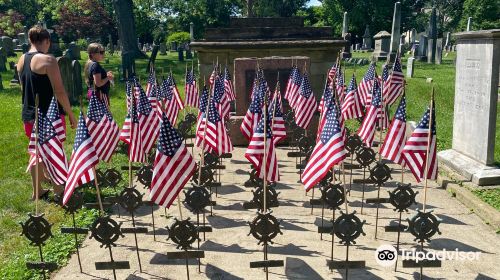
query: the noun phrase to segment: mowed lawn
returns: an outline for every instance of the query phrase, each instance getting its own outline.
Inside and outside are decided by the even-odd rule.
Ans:
[[[29,245],[25,237],[19,235],[21,231],[19,223],[27,219],[27,213],[35,211],[34,203],[29,200],[31,195],[31,176],[25,172],[28,156],[26,151],[28,140],[24,134],[21,119],[21,95],[19,86],[10,87],[9,82],[13,75],[13,71],[1,72],[4,90],[0,90],[0,144],[3,151],[0,156],[0,279],[35,279],[40,276],[27,270],[24,263],[28,260],[38,260],[37,248]],[[438,150],[451,148],[454,93],[455,69],[453,62],[454,54],[452,53],[444,59],[442,65],[432,65],[416,62],[414,78],[408,80],[406,92],[407,96],[408,119],[418,122],[430,100],[431,87],[435,87],[438,139]],[[51,223],[55,223],[52,229],[53,236],[44,248],[44,257],[49,261],[54,261],[63,266],[68,257],[74,250],[72,236],[61,235],[59,228],[63,225],[70,225],[71,218],[55,205],[40,202],[40,212],[44,213]],[[181,62],[177,61],[177,53],[166,56],[159,55],[156,62],[158,78],[172,70],[182,96],[184,92],[184,76],[186,64],[191,65],[191,61]],[[121,126],[126,114],[124,84],[117,81],[111,92],[111,110],[115,119]],[[345,81],[349,82],[353,71],[359,84],[368,66],[356,67],[345,64],[346,74]],[[77,224],[86,226],[93,221],[97,214],[96,210],[82,210],[77,216]],[[147,59],[136,61],[136,66],[143,87],[147,79],[146,69]],[[127,164],[127,157],[120,153],[114,156],[111,164],[100,164],[104,167],[120,167]],[[109,61],[102,65],[108,70],[117,72],[120,61],[117,55],[109,57]],[[500,163],[500,121],[497,113],[497,126],[495,160]],[[68,158],[71,154],[75,131],[69,128],[65,147]],[[84,188],[86,201],[95,201],[95,193],[93,188]],[[103,196],[114,195],[114,189],[103,189]],[[126,184],[127,173],[123,173],[123,180],[120,184],[118,191]],[[355,53],[354,57],[369,57],[369,53]],[[433,78],[433,84],[425,83],[428,77]],[[377,73],[381,74],[381,63],[377,64]],[[358,123],[352,122],[348,125],[354,129]],[[74,106],[74,113],[78,114],[78,107]],[[9,58],[9,61],[17,61],[17,58]],[[82,52],[82,58],[86,59],[86,54]],[[406,65],[406,58],[402,63]],[[86,61],[82,60],[82,66]],[[406,66],[403,70],[406,74]]]

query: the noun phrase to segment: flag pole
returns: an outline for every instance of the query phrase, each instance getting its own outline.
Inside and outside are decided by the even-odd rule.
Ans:
[[[200,162],[198,176],[198,183],[201,188],[201,178],[202,168],[204,164],[204,151],[206,139],[206,134],[208,122],[208,110],[210,105],[211,97],[211,92],[209,91],[207,102],[205,110],[205,123],[203,131],[203,136],[201,149],[200,156]],[[214,79],[214,83],[215,85],[215,81]]]
[[[39,96],[37,93],[35,96],[35,121],[34,125],[35,131],[35,165],[34,163],[35,171],[35,215],[39,216],[38,215],[39,192],[39,185],[40,187],[39,178],[39,171],[40,165],[38,157],[39,157],[38,145],[39,139],[38,135],[39,127],[38,129],[39,123],[38,109],[39,105]]]
[[[267,144],[267,101],[266,94],[268,93],[265,93],[264,100],[264,113],[263,111],[264,117],[263,116],[264,124],[264,137],[263,135],[264,141],[263,160],[262,164],[263,164],[263,211],[265,214],[267,211],[267,152],[266,148]]]
[[[423,212],[427,211],[426,210],[426,200],[427,196],[428,180],[428,169],[429,155],[430,147],[432,136],[432,131],[434,103],[434,87],[432,87],[431,101],[430,108],[429,129],[427,141],[426,158],[425,171],[424,169],[425,178],[424,191]]]
[[[405,183],[404,182],[404,168],[406,163],[403,159],[401,166],[401,184]],[[406,90],[406,81],[403,81],[403,98],[405,98]],[[406,134],[407,130],[405,129],[404,133],[404,137],[403,138],[404,142],[406,142]]]

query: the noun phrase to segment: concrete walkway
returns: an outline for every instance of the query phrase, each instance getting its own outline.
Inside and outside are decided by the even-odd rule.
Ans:
[[[263,259],[262,247],[252,236],[248,236],[249,230],[248,222],[255,218],[255,211],[243,209],[242,203],[252,198],[251,188],[245,188],[243,184],[248,178],[249,162],[243,157],[245,148],[237,148],[233,153],[233,158],[224,160],[227,170],[223,171],[221,179],[223,185],[219,190],[212,216],[207,215],[207,221],[213,228],[213,233],[206,233],[206,241],[201,241],[201,249],[206,252],[199,273],[196,259],[189,262],[190,279],[266,279],[263,269],[249,269],[249,262]],[[321,208],[316,208],[312,215],[309,203],[311,192],[306,195],[295,168],[295,159],[287,158],[288,148],[278,148],[278,156],[282,181],[278,185],[280,207],[273,209],[273,215],[281,220],[282,235],[278,235],[269,249],[269,260],[284,260],[285,266],[270,269],[269,279],[345,279],[344,271],[330,271],[325,262],[330,258],[331,235],[325,234],[322,241],[316,227],[321,223]],[[444,260],[441,268],[424,268],[424,276],[434,279],[500,279],[500,237],[478,217],[453,198],[445,190],[437,188],[437,184],[430,182],[427,196],[427,209],[432,210],[442,221],[440,227],[441,235],[435,235],[430,244],[426,244],[426,249],[473,252],[480,252],[479,261]],[[186,267],[183,260],[177,261],[167,260],[166,252],[177,251],[174,244],[167,238],[165,226],[173,224],[173,218],[165,219],[164,210],[156,208],[154,213],[158,236],[155,243],[151,230],[150,207],[142,207],[136,220],[140,226],[148,226],[150,233],[138,236],[143,272],[139,272],[133,233],[117,241],[118,246],[113,249],[114,260],[129,261],[131,269],[117,271],[118,279],[186,279]],[[366,235],[359,238],[356,245],[350,247],[349,256],[351,260],[366,260],[366,269],[350,269],[349,279],[419,279],[419,269],[401,268],[401,261],[395,273],[393,267],[382,267],[375,261],[375,249],[381,245],[386,244],[395,245],[397,233],[385,232],[383,227],[399,217],[390,204],[381,206],[377,241],[374,239],[375,223],[375,205],[368,205],[360,216],[361,194],[361,185],[354,185],[349,200],[349,211],[356,210],[362,220],[367,220],[364,229]],[[79,272],[76,254],[72,256],[67,266],[54,275],[52,279],[113,279],[112,271],[96,271],[94,261],[109,261],[109,252],[92,239],[86,239],[80,251],[82,259],[84,274]],[[419,194],[414,209],[422,207],[423,193],[422,184],[415,184],[411,173],[405,173],[405,182],[411,182]],[[401,249],[410,249],[416,245],[411,233],[401,233]],[[345,246],[339,245],[336,237],[334,251],[334,260],[345,260]],[[376,197],[377,193],[375,186],[367,185],[365,198]],[[393,165],[393,179],[399,181],[401,177],[400,166]],[[396,185],[390,181],[381,191],[381,197],[388,197],[387,191]],[[131,226],[131,220],[128,216],[120,218],[113,216],[126,227]],[[174,204],[168,211],[169,216],[179,217],[178,207]],[[189,215],[194,222],[197,217],[182,207],[184,217]],[[362,178],[362,170],[354,170],[354,178]],[[325,209],[325,218],[330,219],[333,211]],[[413,216],[415,211],[403,214],[403,219]]]

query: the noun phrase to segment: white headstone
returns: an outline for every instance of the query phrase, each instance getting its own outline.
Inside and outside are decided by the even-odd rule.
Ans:
[[[400,2],[396,2],[394,5],[394,9],[392,27],[391,37],[390,48],[390,52],[389,50],[390,55],[389,59],[391,63],[394,62],[395,57],[398,50],[399,49],[401,33],[400,33],[401,11],[401,7]]]
[[[407,63],[407,72],[406,77],[411,78],[413,77],[414,73],[414,64],[415,58],[413,57],[409,57]]]

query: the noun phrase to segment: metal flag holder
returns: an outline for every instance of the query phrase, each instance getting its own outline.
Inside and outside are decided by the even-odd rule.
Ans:
[[[353,161],[357,150],[363,146],[361,138],[356,134],[355,134],[348,136],[345,147],[348,152],[349,152],[350,158],[350,164],[345,164],[344,162],[344,168],[346,169],[350,169],[349,186],[348,194],[350,195],[352,184],[353,170],[356,169],[360,169],[360,165],[354,165]]]
[[[333,168],[329,170],[328,171],[324,178],[320,180],[318,184],[317,183],[315,187],[319,187],[321,192],[322,192],[322,188],[329,185],[331,181],[335,181],[334,179],[335,177]],[[314,206],[322,206],[322,216],[323,218],[324,208],[324,203],[322,195],[320,198],[316,199],[315,200],[314,195],[311,196],[313,197],[309,200],[309,204],[311,205],[311,215],[313,212]],[[313,191],[314,193],[314,189],[313,187]]]
[[[115,242],[121,237],[125,237],[124,236],[121,231],[121,226],[122,222],[118,223],[114,220],[108,216],[101,216],[96,219],[90,228],[91,235],[90,237],[101,243],[100,248],[104,247],[109,249],[110,258],[110,262],[95,262],[95,266],[96,270],[113,270],[113,275],[115,280],[117,279],[116,274],[116,269],[130,269],[130,265],[128,261],[115,261],[113,257],[112,250],[111,248],[116,246]]]
[[[137,237],[137,234],[147,234],[148,231],[146,227],[136,227],[135,220],[135,213],[142,204],[142,199],[143,195],[135,188],[127,187],[123,189],[118,198],[119,205],[125,209],[131,215],[132,221],[132,228],[122,228],[121,231],[122,233],[127,234],[133,233],[135,242],[136,251],[139,267],[140,272],[142,272],[142,268]]]
[[[195,170],[192,178],[194,185],[208,189],[210,196],[210,200],[213,193],[212,188],[218,185],[215,178],[215,172],[211,168],[204,164],[201,168],[199,164],[198,165],[198,166]],[[216,204],[216,202],[215,201],[211,201],[210,208],[210,216],[214,215],[213,214],[213,208]]]
[[[79,192],[75,191],[70,198],[67,203],[63,207],[67,213],[72,216],[72,227],[61,227],[61,234],[74,234],[75,248],[77,253],[77,257],[80,271],[81,274],[83,272],[80,255],[79,251],[78,240],[78,234],[87,234],[89,230],[88,228],[81,228],[76,226],[75,214],[83,205],[83,195]]]
[[[192,244],[199,239],[198,234],[199,234],[197,229],[194,225],[189,218],[185,219],[185,220],[174,218],[175,220],[171,227],[167,227],[169,234],[169,238],[177,245],[177,249],[184,250],[180,252],[167,252],[167,258],[172,260],[177,259],[184,259],[185,261],[187,277],[188,280],[190,279],[189,268],[189,259],[200,259],[205,257],[204,251],[198,250],[188,250],[192,248]]]
[[[151,182],[152,180],[153,170],[153,166],[150,164],[146,164],[142,166],[141,166],[137,173],[137,177],[139,182],[145,186],[145,188],[150,189]],[[156,232],[154,214],[154,210],[156,206],[156,204],[152,201],[142,201],[142,205],[149,206],[151,210],[152,226],[153,236],[155,242],[156,240]],[[150,159],[149,162],[152,162],[155,161]]]
[[[366,183],[371,183],[372,181],[366,179],[366,168],[370,166],[369,165],[375,161],[375,156],[376,156],[375,152],[371,148],[364,146],[361,147],[355,151],[356,157],[356,159],[359,164],[363,169],[363,179],[359,180],[355,179],[352,180],[352,183],[362,183],[362,190],[361,209],[360,213],[363,214],[364,198]]]
[[[276,183],[267,183],[269,184],[266,188],[266,195],[264,195],[264,187],[262,183],[262,179],[259,178],[261,181],[259,185],[252,191],[253,196],[251,201],[243,203],[243,208],[248,210],[249,209],[257,209],[262,212],[264,208],[264,204],[269,208],[279,207],[279,202],[278,197],[279,193],[275,189]],[[264,203],[264,198],[267,201]]]
[[[335,220],[336,209],[340,209],[340,206],[345,203],[346,198],[344,192],[344,188],[339,184],[334,184],[330,183],[321,188],[321,199],[323,203],[321,221],[321,226],[318,226],[318,231],[320,234],[321,241],[323,233],[327,233],[332,235],[331,248],[331,260],[333,260],[334,237],[333,230],[333,224]],[[332,210],[332,226],[324,226],[324,211],[325,205]]]
[[[351,244],[356,244],[356,240],[361,234],[366,235],[363,231],[363,226],[366,221],[361,221],[356,215],[356,210],[349,214],[341,212],[341,215],[334,221],[332,231],[332,235],[334,234],[340,239],[339,244],[346,244],[346,257],[345,261],[334,261],[332,260],[327,262],[330,269],[345,269],[345,276],[347,280],[348,278],[349,269],[358,268],[364,268],[366,264],[365,260],[361,261],[349,261],[349,248]]]
[[[206,241],[206,233],[213,231],[212,227],[206,225],[205,208],[210,205],[214,205],[210,198],[210,194],[206,188],[201,187],[194,185],[189,189],[184,191],[185,197],[184,203],[187,208],[192,212],[196,214],[197,218],[197,224],[196,228],[197,232],[197,249],[200,250],[200,233],[203,233],[203,240]],[[204,224],[200,225],[200,213],[204,214],[203,215],[203,223]],[[198,271],[201,272],[201,262],[198,258]]]
[[[212,153],[206,152],[205,151],[204,158],[204,164],[207,168],[212,170],[215,173],[213,182],[210,184],[210,188],[215,186],[215,193],[217,198],[218,196],[218,189],[221,185],[222,186],[220,178],[221,174],[221,170],[225,169],[227,167],[226,166],[222,164],[222,156],[218,156]],[[228,155],[233,156],[230,154],[224,154],[224,156]]]
[[[366,199],[366,203],[376,203],[376,210],[375,231],[374,238],[377,239],[378,226],[379,210],[381,203],[389,203],[389,198],[380,198],[380,190],[381,186],[383,186],[385,182],[392,178],[391,175],[391,170],[388,165],[381,161],[378,161],[370,170],[370,180],[377,185],[377,198],[372,198]]]
[[[400,237],[401,231],[407,230],[407,227],[402,225],[402,212],[408,212],[408,208],[412,205],[416,203],[415,199],[418,192],[414,192],[410,184],[404,184],[398,183],[398,186],[392,192],[388,191],[389,195],[389,201],[394,207],[394,211],[398,211],[399,215],[398,224],[395,226],[385,226],[385,232],[397,232],[396,253],[396,261],[394,270],[397,271],[397,264],[399,253]]]
[[[245,180],[244,186],[247,187],[256,187],[261,186],[263,185],[263,181],[262,179],[258,177],[257,172],[254,166],[252,165],[250,165],[250,172],[248,173],[250,178],[246,181]]]

